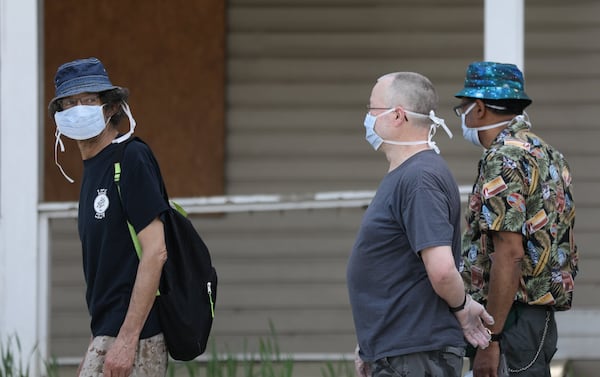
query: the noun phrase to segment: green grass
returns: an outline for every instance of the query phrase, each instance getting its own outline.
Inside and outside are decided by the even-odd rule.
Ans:
[[[25,363],[22,359],[22,351],[20,342],[18,337],[16,336],[9,336],[0,338],[0,377],[28,377],[30,373],[29,365],[30,363],[30,357]]]

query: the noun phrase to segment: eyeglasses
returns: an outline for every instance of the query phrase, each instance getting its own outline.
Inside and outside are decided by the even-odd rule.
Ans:
[[[370,105],[366,105],[366,107],[369,113],[372,110],[389,110],[393,108],[374,107],[370,107]],[[406,116],[406,114],[404,114],[404,118],[408,123],[408,120]]]
[[[457,117],[461,117],[463,113],[462,109],[466,106],[467,106],[473,103],[474,102],[464,102],[466,103],[462,103],[452,108],[455,114]]]
[[[466,102],[453,107],[453,110],[457,117],[461,117],[462,113],[463,115],[462,108],[468,105],[471,105],[474,101],[470,102]],[[484,102],[484,106],[493,109],[502,111],[507,109],[506,107],[493,105],[485,103]]]
[[[89,94],[76,97],[69,97],[59,100],[59,103],[63,110],[66,109],[71,108],[80,104],[86,106],[91,106],[100,104],[100,98],[98,94]]]

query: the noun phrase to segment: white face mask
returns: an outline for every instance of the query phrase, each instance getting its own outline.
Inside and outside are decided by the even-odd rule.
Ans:
[[[64,171],[62,167],[58,162],[57,150],[60,145],[61,152],[66,151],[60,136],[63,135],[75,140],[86,140],[99,135],[104,129],[110,120],[104,120],[103,105],[97,106],[87,106],[79,105],[60,112],[56,112],[54,116],[57,127],[55,134],[55,148],[54,153],[55,163],[63,175],[70,183],[74,182]],[[130,129],[127,133],[112,141],[112,143],[120,143],[128,139],[133,133],[136,126],[136,123],[126,102],[122,102],[121,107],[129,119]]]
[[[103,131],[106,126],[107,122],[104,117],[103,108],[104,105],[92,106],[79,105],[53,114],[59,133],[75,140],[86,140],[97,136]]]
[[[423,117],[431,119],[434,123],[431,124],[428,140],[418,141],[400,141],[384,140],[378,135],[374,129],[377,118],[380,116],[393,112],[395,108],[392,108],[376,116],[371,115],[369,112],[365,115],[364,125],[366,129],[366,134],[365,138],[374,149],[378,150],[382,143],[397,145],[414,145],[427,144],[439,154],[440,153],[439,149],[436,145],[436,143],[431,140],[437,129],[437,127],[442,126],[451,139],[452,138],[452,134],[445,124],[444,120],[436,116],[433,110],[430,111],[429,115],[422,114],[404,110],[404,112],[412,116],[419,117]]]
[[[478,136],[478,132],[481,131],[496,128],[510,123],[512,121],[504,121],[484,126],[473,128],[467,127],[466,122],[466,117],[469,112],[477,105],[474,101],[465,112],[461,114],[461,126],[463,134],[464,139],[479,147],[483,147],[480,141]]]

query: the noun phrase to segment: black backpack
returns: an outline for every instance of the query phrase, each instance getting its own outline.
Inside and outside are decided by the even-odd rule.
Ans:
[[[205,352],[213,321],[217,290],[217,273],[211,262],[211,257],[207,247],[182,208],[174,202],[169,202],[165,186],[159,170],[159,175],[165,199],[170,204],[169,209],[160,216],[163,223],[168,257],[163,269],[157,297],[160,323],[170,356],[176,360],[189,361]],[[135,137],[119,144],[116,150],[114,163],[115,173],[115,181],[121,200],[120,187],[121,161],[126,145],[133,140],[144,141]],[[139,257],[141,257],[141,248],[135,231],[128,221],[130,233]]]

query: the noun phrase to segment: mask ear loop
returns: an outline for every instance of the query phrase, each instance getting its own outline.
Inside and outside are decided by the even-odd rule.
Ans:
[[[136,126],[136,122],[134,118],[133,117],[128,104],[124,101],[121,102],[121,107],[127,116],[129,120],[130,125],[130,129],[127,133],[112,141],[112,143],[120,143],[128,139],[134,132]]]
[[[452,133],[445,123],[445,119],[436,116],[434,110],[431,110],[429,114],[429,118],[434,122],[433,124],[436,128],[440,126],[442,127],[449,137],[450,139],[454,138]]]
[[[74,183],[74,180],[67,175],[62,167],[58,161],[58,156],[57,152],[59,145],[60,147],[61,152],[65,152],[65,149],[64,144],[60,138],[61,134],[57,127],[55,132],[55,136],[56,140],[55,139],[54,157],[55,163],[66,180],[70,183]]]
[[[527,113],[528,112],[522,111],[524,112],[520,115],[515,116],[515,120],[525,122],[531,129],[532,125],[530,121],[529,116]]]
[[[432,139],[435,134],[437,130],[437,127],[435,123],[434,123],[430,125],[430,128],[427,142],[430,148],[431,148],[438,154],[440,154],[440,150],[435,141],[432,140]]]
[[[430,126],[430,128],[427,143],[431,149],[432,149],[438,154],[440,154],[440,150],[435,141],[431,140],[437,131],[437,128],[441,126],[451,139],[453,138],[453,134],[446,125],[444,119],[436,116],[434,110],[431,110],[428,115],[413,112],[405,110],[405,112],[416,117],[427,118],[431,119],[433,122]]]

